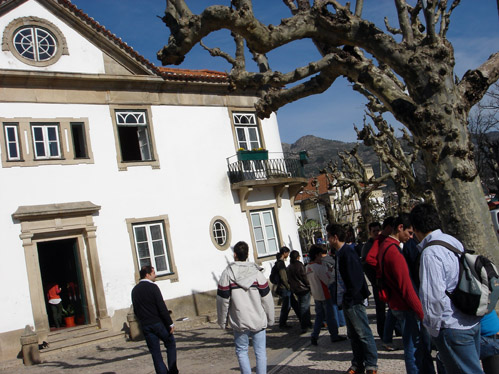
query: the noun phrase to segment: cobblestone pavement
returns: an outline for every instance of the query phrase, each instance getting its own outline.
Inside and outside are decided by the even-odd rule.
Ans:
[[[151,358],[144,341],[134,342],[118,339],[105,343],[64,352],[46,358],[46,362],[36,366],[26,367],[19,363],[0,366],[0,373],[4,374],[82,374],[155,374]],[[331,344],[327,331],[322,331],[318,346],[310,346],[310,334],[301,335],[297,320],[293,314],[288,322],[293,328],[283,331],[276,326],[267,331],[268,374],[299,374],[303,373],[318,374],[335,374],[344,373],[349,367],[352,354],[349,340]],[[232,331],[223,331],[214,323],[206,323],[189,331],[180,331],[175,333],[178,352],[178,364],[181,374],[206,374],[239,373],[237,361],[234,350]],[[404,373],[403,351],[387,352],[382,350],[380,340],[376,339],[378,344],[379,366],[379,374]],[[401,338],[394,338],[395,345],[402,346]],[[371,322],[375,310],[369,309]],[[340,334],[346,335],[345,327],[341,327]],[[254,358],[250,349],[251,362],[254,366]],[[371,327],[375,332],[375,325],[371,323]]]

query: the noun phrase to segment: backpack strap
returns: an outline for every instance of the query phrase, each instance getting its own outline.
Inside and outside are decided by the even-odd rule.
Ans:
[[[394,243],[393,243],[388,246],[383,254],[381,261],[381,279],[384,280],[384,259],[386,254],[390,248],[390,247],[394,246],[398,246]]]
[[[427,247],[429,246],[436,245],[442,246],[446,248],[458,256],[460,256],[465,253],[461,251],[460,251],[450,244],[444,241],[440,240],[434,240],[425,244],[425,245],[423,248],[423,250]]]

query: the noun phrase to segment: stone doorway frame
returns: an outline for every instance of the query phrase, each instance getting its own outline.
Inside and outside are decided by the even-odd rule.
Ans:
[[[105,296],[96,242],[96,227],[93,221],[93,215],[98,214],[101,207],[90,202],[79,202],[26,206],[20,206],[12,216],[15,223],[21,223],[21,232],[20,237],[24,248],[31,302],[36,333],[40,339],[46,339],[50,330],[45,303],[45,297],[41,279],[41,273],[39,263],[37,243],[55,240],[75,238],[77,242],[79,259],[88,307],[90,323],[97,323],[100,328],[112,328],[112,323],[107,311]]]

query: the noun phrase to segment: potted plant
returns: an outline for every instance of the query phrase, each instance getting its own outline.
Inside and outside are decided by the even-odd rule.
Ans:
[[[65,321],[66,327],[72,327],[76,325],[75,322],[75,310],[74,305],[71,303],[66,306],[66,308],[62,307],[62,315]]]
[[[263,148],[255,148],[251,150],[247,150],[243,148],[240,148],[237,153],[237,156],[239,161],[257,160],[268,160],[268,150],[267,150]]]

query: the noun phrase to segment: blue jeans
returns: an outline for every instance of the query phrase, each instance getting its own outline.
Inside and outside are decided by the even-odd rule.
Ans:
[[[297,295],[300,313],[300,324],[302,329],[306,329],[310,327],[311,325],[310,301],[310,292],[306,292],[308,293],[301,295]]]
[[[353,352],[352,367],[360,371],[363,369],[370,370],[377,370],[377,351],[375,341],[371,330],[369,324],[365,306],[361,304],[356,304],[348,307],[343,304],[343,310],[345,315],[348,337],[350,340]]]
[[[480,360],[482,360],[495,355],[499,355],[499,338],[495,335],[491,336],[481,336],[480,339]]]
[[[334,319],[338,322],[338,326],[341,327],[345,326],[346,324],[345,318],[344,315],[343,310],[340,310],[336,304],[333,304]]]
[[[311,335],[314,338],[318,338],[321,329],[323,325],[324,320],[326,320],[328,330],[331,336],[331,339],[334,339],[338,337],[338,322],[334,319],[334,315],[333,306],[331,299],[320,301],[315,300],[315,313],[316,313],[313,331]]]
[[[174,337],[163,323],[160,322],[155,324],[142,326],[143,333],[148,347],[152,357],[156,373],[157,374],[178,374],[177,363],[176,365],[177,359],[176,345]],[[161,353],[160,340],[163,342],[167,351],[167,356],[168,368],[166,367]]]
[[[288,289],[282,288],[279,292],[280,297],[281,295],[282,301],[280,314],[279,321],[279,326],[283,326],[286,325],[290,309],[293,308],[294,311],[298,318],[300,318],[300,312],[299,305],[294,296]]]
[[[433,337],[433,341],[439,352],[439,356],[444,366],[447,373],[458,374],[466,374],[470,373],[477,374],[483,374],[479,359],[480,353],[480,324],[477,324],[475,327],[463,330],[445,328],[440,330],[438,337]]]
[[[333,305],[334,319],[338,322],[338,326],[341,327],[346,325],[345,319],[344,316],[343,311],[338,308],[337,301],[337,284],[336,282],[329,285],[328,288],[330,292],[332,299],[331,298]]]
[[[382,338],[383,343],[388,344],[392,344],[393,340],[394,329],[398,335],[402,334],[404,327],[404,321],[396,318],[394,316],[391,309],[388,309],[385,320],[384,325],[384,330]]]
[[[266,374],[267,367],[266,348],[266,332],[264,328],[263,330],[257,332],[245,331],[238,331],[234,330],[234,337],[236,354],[238,359],[241,374],[251,374],[251,368],[248,354],[249,340],[250,336],[252,339],[252,343],[256,358],[256,374]]]
[[[402,337],[404,348],[404,357],[407,374],[417,374],[421,373],[428,374],[435,374],[430,348],[425,344],[425,340],[423,336],[424,332],[421,323],[417,319],[415,313],[412,311],[400,311],[392,310],[393,316],[398,320],[403,321],[404,327]]]

